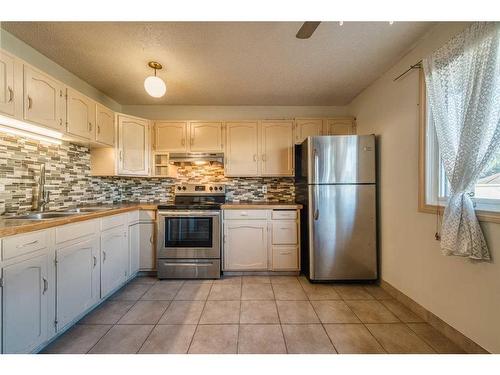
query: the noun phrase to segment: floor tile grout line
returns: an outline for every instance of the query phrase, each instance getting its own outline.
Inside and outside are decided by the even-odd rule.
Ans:
[[[186,354],[189,354],[189,351],[193,342],[195,336],[198,330],[199,324],[200,326],[201,319],[205,310],[208,299],[209,296],[212,290],[214,283],[212,283],[208,294],[206,299],[204,301],[203,307],[199,317],[196,325],[195,330],[191,338],[189,345],[187,349]]]
[[[384,351],[385,353],[390,354],[389,352],[384,346],[381,341],[380,342],[367,326],[364,322],[361,323],[364,327],[374,339],[380,346]]]
[[[89,354],[92,349],[100,342],[103,337],[107,335],[110,330],[114,327],[114,325],[110,325],[109,327],[103,335],[97,340],[95,344],[90,347],[85,353],[85,354]]]
[[[276,296],[275,296],[273,284],[271,282],[271,288],[273,292],[274,300],[274,302],[277,314],[280,327],[283,339],[285,346],[286,354],[290,354],[289,352],[287,343],[283,329],[283,325],[281,321],[281,319],[278,308],[276,300]]]

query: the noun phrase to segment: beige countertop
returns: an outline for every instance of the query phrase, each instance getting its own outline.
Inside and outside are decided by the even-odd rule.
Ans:
[[[263,202],[243,201],[238,202],[227,202],[220,207],[225,210],[230,209],[301,209],[303,205],[292,202]]]
[[[32,231],[44,229],[76,222],[98,218],[131,211],[139,209],[146,210],[156,210],[159,203],[116,203],[118,204],[99,205],[108,209],[85,213],[80,213],[73,215],[59,218],[40,220],[32,220],[14,219],[0,218],[0,238],[4,237]]]

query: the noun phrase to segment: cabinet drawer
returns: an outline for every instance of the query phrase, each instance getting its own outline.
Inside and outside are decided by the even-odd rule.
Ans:
[[[297,211],[295,210],[273,210],[272,213],[272,219],[285,220],[295,220],[297,217]]]
[[[117,227],[123,225],[127,223],[127,214],[121,214],[119,215],[115,215],[107,217],[102,218],[101,221],[101,229],[102,231]]]
[[[254,219],[267,219],[269,216],[269,211],[267,210],[255,210],[252,209],[248,210],[225,210],[224,215],[225,219],[241,219],[245,220]]]
[[[55,239],[57,244],[83,237],[98,234],[98,228],[96,220],[85,221],[66,225],[55,228]]]
[[[272,221],[272,243],[275,245],[293,245],[297,244],[297,225],[295,221]]]
[[[37,231],[5,238],[2,241],[2,261],[33,252],[47,247],[49,242],[49,230],[44,230],[42,231]]]
[[[272,254],[272,258],[273,270],[298,270],[299,265],[298,262],[298,251],[297,247],[294,246],[290,247],[273,247]]]

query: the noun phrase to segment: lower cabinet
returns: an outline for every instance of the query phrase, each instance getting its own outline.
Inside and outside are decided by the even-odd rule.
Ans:
[[[149,223],[139,223],[140,243],[140,252],[139,269],[142,271],[156,270],[156,267],[154,236],[155,225],[154,221]]]
[[[17,263],[5,266],[2,273],[3,287],[2,303],[3,329],[3,353],[30,353],[48,339],[48,330],[49,278],[48,273],[49,257],[46,253]]]
[[[99,279],[100,277],[99,246],[98,237],[93,237],[69,246],[56,249],[56,278],[57,282],[56,301],[56,314],[57,330],[62,329],[99,301],[100,297]]]
[[[129,274],[131,275],[139,271],[140,263],[141,242],[140,241],[140,223],[135,223],[133,224],[129,224],[128,231],[129,265]]]
[[[268,223],[264,220],[227,220],[224,225],[224,270],[267,270],[268,266]]]
[[[128,259],[129,255],[128,248],[127,234],[123,225],[115,228],[102,232],[101,237],[101,297],[104,297],[116,289],[127,280],[129,264]]]

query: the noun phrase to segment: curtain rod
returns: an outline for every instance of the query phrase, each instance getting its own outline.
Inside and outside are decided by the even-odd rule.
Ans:
[[[421,60],[416,63],[412,65],[405,71],[401,74],[395,78],[394,77],[393,81],[397,81],[413,69],[421,69],[422,67],[422,60]]]

